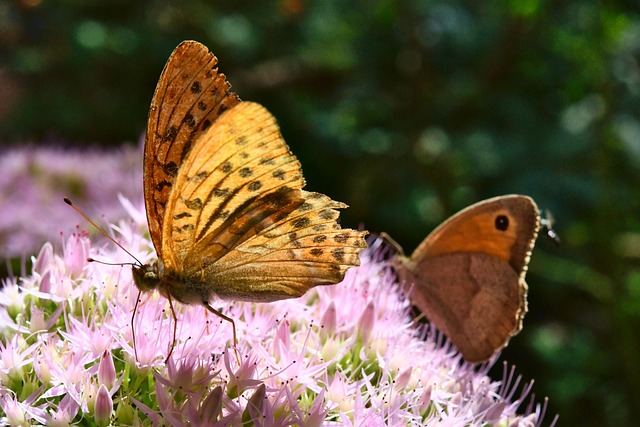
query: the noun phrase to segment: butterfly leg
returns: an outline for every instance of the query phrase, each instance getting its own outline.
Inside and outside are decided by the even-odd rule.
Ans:
[[[139,291],[137,296],[132,315],[131,319],[132,337],[134,352],[136,362],[138,359],[137,354],[137,350],[135,336],[135,330],[134,321],[140,299],[141,293],[143,292]]]
[[[172,300],[170,296],[166,297],[168,298],[169,304],[174,322],[173,329],[173,337],[171,347],[169,352],[165,360],[165,364],[167,363],[170,357],[171,356],[175,346],[177,329],[177,318],[173,305]]]
[[[207,301],[203,301],[204,306],[211,312],[223,319],[231,323],[232,327],[233,335],[233,346],[237,360],[238,364],[241,365],[239,354],[237,348],[237,339],[235,323],[233,319],[223,314],[219,311],[210,306],[210,305]]]

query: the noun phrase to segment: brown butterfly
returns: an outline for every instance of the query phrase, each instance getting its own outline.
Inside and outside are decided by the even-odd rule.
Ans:
[[[541,222],[550,238],[557,240],[550,217],[540,218],[540,212],[532,198],[518,195],[509,195],[482,201],[463,210],[450,218],[428,235],[410,257],[398,255],[396,265],[401,280],[410,288],[410,299],[440,331],[446,334],[468,362],[482,362],[507,345],[510,338],[521,330],[523,318],[527,310],[527,286],[525,278],[528,263]]]
[[[236,335],[234,321],[209,305],[214,295],[223,299],[262,302],[298,297],[314,286],[334,284],[342,280],[347,269],[359,265],[359,253],[366,245],[364,239],[366,232],[339,228],[337,209],[348,207],[322,194],[302,190],[305,184],[300,164],[286,144],[272,115],[261,105],[242,101],[232,92],[224,75],[217,71],[217,58],[203,45],[194,41],[184,41],[174,50],[162,72],[151,103],[144,152],[144,194],[150,235],[158,255],[158,263],[133,267],[134,282],[140,291],[158,290],[166,298],[188,304],[202,304],[210,311],[232,323],[235,345]]]

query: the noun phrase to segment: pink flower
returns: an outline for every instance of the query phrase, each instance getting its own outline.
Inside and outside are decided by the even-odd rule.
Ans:
[[[94,411],[96,424],[101,427],[109,425],[111,417],[111,413],[113,412],[113,401],[106,386],[103,383],[99,388],[95,403],[95,407]]]
[[[4,425],[30,427],[35,422],[45,425],[47,418],[47,414],[42,408],[35,405],[34,403],[39,394],[40,390],[37,390],[25,398],[20,399],[12,392],[2,389],[0,391],[0,406],[5,416],[0,418],[0,422]]]
[[[67,394],[61,399],[60,404],[49,413],[47,415],[47,419],[44,425],[51,426],[67,426],[71,424],[78,412],[79,408],[78,403],[73,399],[71,395]]]
[[[545,407],[524,401],[532,385],[520,389],[520,379],[505,367],[504,379],[496,382],[487,376],[489,364],[478,367],[463,362],[453,347],[431,328],[416,329],[409,312],[409,304],[383,259],[379,240],[361,255],[361,267],[349,270],[342,284],[315,288],[301,298],[265,304],[214,301],[212,305],[234,319],[238,333],[239,365],[231,346],[233,340],[231,326],[199,306],[174,305],[178,321],[173,343],[174,322],[167,300],[156,293],[142,295],[132,326],[131,319],[138,292],[132,282],[130,267],[104,264],[131,261],[113,244],[92,246],[85,233],[77,232],[66,238],[62,256],[46,244],[34,261],[32,274],[8,283],[0,292],[0,407],[5,421],[23,425],[31,423],[74,423],[83,420],[97,424],[154,424],[224,426],[245,423],[269,426],[334,424],[360,426],[393,425],[470,425],[490,423],[504,425],[540,425]],[[111,227],[122,244],[144,263],[153,259],[152,245],[143,235],[147,223],[141,205],[126,204],[131,217]],[[87,255],[104,262],[86,263]],[[167,363],[163,362],[173,345],[173,353]]]
[[[101,358],[98,368],[97,377],[98,375],[98,381],[100,385],[104,385],[108,388],[112,387],[116,380],[116,372],[115,367],[111,353],[105,349]]]
[[[116,221],[126,213],[120,204],[113,203],[115,195],[122,194],[136,201],[142,197],[142,187],[139,183],[142,161],[141,151],[138,147],[128,146],[118,150],[110,151],[88,149],[74,150],[31,146],[27,145],[0,151],[0,204],[5,212],[17,212],[21,214],[0,215],[0,258],[6,259],[36,252],[43,243],[53,238],[60,231],[69,231],[79,222],[67,205],[62,202],[62,197],[69,197],[81,206],[85,206],[90,217],[101,217],[109,221]],[[54,140],[47,146],[52,147]]]

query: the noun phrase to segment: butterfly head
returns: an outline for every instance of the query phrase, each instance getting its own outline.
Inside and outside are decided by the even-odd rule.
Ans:
[[[145,292],[155,290],[158,286],[159,282],[158,267],[156,263],[152,263],[154,264],[135,265],[132,267],[132,271],[134,282],[136,286],[140,291]]]

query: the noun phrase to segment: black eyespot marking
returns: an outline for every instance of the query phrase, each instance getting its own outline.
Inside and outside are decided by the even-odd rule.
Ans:
[[[196,182],[201,182],[205,180],[209,175],[209,172],[205,171],[200,171],[202,172],[198,172],[192,179]]]
[[[176,137],[178,132],[175,126],[172,126],[167,129],[163,138],[165,142],[172,142]]]
[[[325,241],[326,241],[327,237],[324,235],[318,235],[314,237],[313,240],[314,243],[321,243]]]
[[[249,191],[258,191],[262,186],[261,182],[259,181],[252,181],[248,186]]]
[[[285,172],[283,170],[279,169],[272,173],[272,176],[277,179],[284,180],[285,176]]]
[[[495,228],[498,230],[502,231],[506,231],[509,227],[509,220],[507,216],[503,215],[498,215],[495,220]]]
[[[236,140],[236,144],[239,145],[243,145],[247,144],[249,140],[248,139],[245,135],[240,135]]]
[[[187,113],[184,118],[183,120],[186,125],[190,128],[192,129],[196,127],[196,121],[194,117],[191,113]]]
[[[172,177],[176,176],[178,172],[178,167],[175,162],[172,161],[163,165],[163,171],[168,175]]]
[[[249,177],[253,175],[251,168],[247,167],[243,167],[245,168],[241,168],[238,172],[241,177],[245,178]]]
[[[249,154],[243,151],[238,155],[243,159],[245,159],[249,157]]]
[[[324,220],[330,220],[334,218],[335,213],[336,212],[331,209],[328,208],[323,210],[319,213],[319,217]]]
[[[231,162],[227,161],[222,164],[222,172],[227,174],[231,172],[233,169],[233,165]]]
[[[202,123],[201,129],[204,130],[208,129],[209,128],[211,124],[211,120],[207,119],[205,119]]]
[[[190,88],[191,92],[195,94],[201,92],[202,88],[199,82],[197,81],[195,81]]]
[[[176,220],[181,219],[187,217],[191,217],[192,215],[190,213],[186,212],[182,212],[182,213],[175,215],[174,218]]]
[[[313,205],[307,202],[302,203],[297,209],[300,212],[306,212],[312,209],[313,207]]]
[[[226,198],[230,197],[231,193],[229,189],[227,189],[215,188],[212,193],[214,197]]]
[[[169,181],[163,180],[156,185],[156,191],[161,191],[166,187],[172,188],[172,185]]]
[[[299,240],[298,241],[298,236],[296,232],[292,232],[288,234],[289,239],[291,243],[294,247],[300,247],[302,246]]]
[[[295,228],[303,228],[309,226],[311,222],[308,218],[304,217],[297,219],[292,222],[292,226]]]
[[[260,164],[262,164],[271,165],[269,166],[275,165],[275,160],[272,158],[266,157],[261,159]]]
[[[198,108],[203,111],[206,110],[207,106],[205,102],[201,101],[198,104]]]
[[[340,262],[344,262],[344,257],[345,253],[343,248],[337,248],[331,251],[333,258]]]
[[[202,202],[200,198],[196,198],[192,200],[185,200],[184,202],[187,208],[193,210],[198,210],[202,209]]]
[[[187,224],[181,227],[173,227],[174,231],[181,233],[186,231],[193,230],[194,228],[193,224]]]
[[[320,232],[325,230],[326,229],[326,225],[324,224],[320,224],[315,226],[311,229],[315,232]],[[324,237],[323,242],[327,238],[325,236],[321,236]],[[316,236],[319,237],[320,237],[320,236]]]
[[[318,256],[322,255],[323,251],[323,249],[319,248],[314,248],[310,250],[309,253],[314,256]]]
[[[347,242],[349,237],[348,234],[344,233],[339,234],[335,235],[334,240],[338,243],[339,243],[343,244]]]

